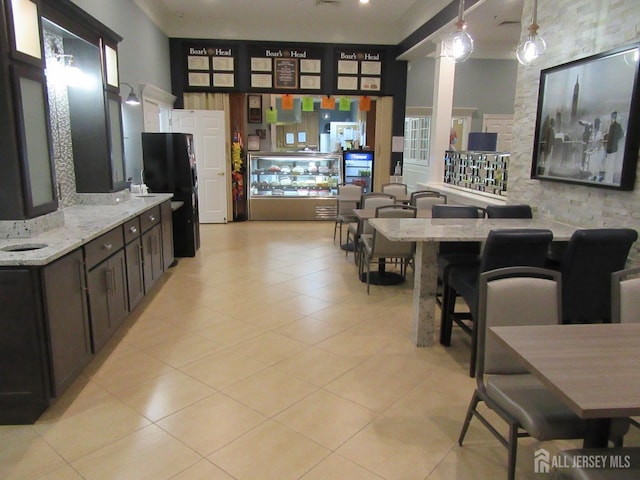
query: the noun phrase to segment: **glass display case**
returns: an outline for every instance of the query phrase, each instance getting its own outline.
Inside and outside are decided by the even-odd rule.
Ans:
[[[340,166],[342,157],[338,154],[311,152],[289,152],[279,153],[258,152],[249,154],[249,204],[250,220],[302,220],[325,219],[335,217],[337,188],[341,177]]]

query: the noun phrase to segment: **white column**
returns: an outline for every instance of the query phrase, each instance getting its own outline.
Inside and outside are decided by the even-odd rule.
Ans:
[[[430,159],[427,177],[429,183],[442,183],[444,174],[444,152],[449,149],[449,138],[451,126],[455,72],[455,63],[444,56],[442,43],[441,42],[436,53],[434,91],[434,101],[430,132]]]

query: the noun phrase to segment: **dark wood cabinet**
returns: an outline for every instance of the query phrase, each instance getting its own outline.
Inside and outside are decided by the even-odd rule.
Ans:
[[[40,292],[40,284],[36,271],[26,268],[11,268],[0,270],[0,352],[0,424],[14,424],[33,423],[48,406],[50,399],[50,388],[48,371],[47,352]]]
[[[172,266],[175,259],[174,256],[173,229],[172,216],[173,214],[170,201],[162,203],[161,206],[162,241],[163,270],[165,271]]]
[[[115,254],[92,269],[88,274],[88,286],[91,312],[92,342],[94,352],[98,352],[126,318],[129,310],[128,304],[126,270],[124,250],[120,249]]]
[[[161,225],[159,223],[141,236],[142,245],[144,278],[145,292],[148,292],[157,282],[163,272],[162,247],[162,240]]]
[[[42,274],[45,303],[45,315],[48,334],[48,345],[50,354],[51,368],[52,395],[56,397],[73,381],[92,358],[88,305],[87,304],[85,271],[82,250],[78,249],[42,269]]]
[[[125,255],[127,271],[127,282],[129,301],[129,310],[132,311],[140,302],[143,298],[145,293],[144,286],[143,265],[142,246],[140,238],[140,225],[139,218],[137,217],[124,224],[125,250]]]

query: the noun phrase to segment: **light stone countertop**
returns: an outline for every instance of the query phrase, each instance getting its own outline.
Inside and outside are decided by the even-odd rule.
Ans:
[[[455,219],[451,218],[419,219],[376,218],[368,219],[370,223],[386,237],[393,241],[416,241],[429,242],[452,241],[485,241],[490,230],[506,228],[548,229],[553,232],[554,240],[567,241],[578,227],[548,219]]]
[[[128,200],[114,205],[78,205],[58,210],[64,215],[64,225],[32,237],[26,238],[12,238],[0,240],[0,266],[42,266],[48,264],[103,234],[135,217],[141,213],[172,198],[172,194],[157,193],[152,195],[144,196],[133,196]],[[4,248],[15,246],[26,247],[37,244],[46,244],[46,247],[34,250],[11,252],[3,251]]]

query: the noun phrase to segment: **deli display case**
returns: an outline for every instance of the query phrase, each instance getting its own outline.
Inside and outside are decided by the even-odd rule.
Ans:
[[[337,188],[341,178],[341,154],[306,152],[257,152],[249,154],[249,220],[326,220],[335,218]]]

